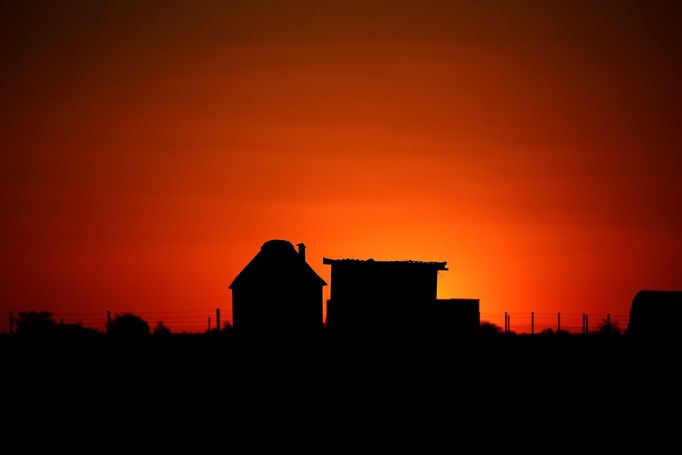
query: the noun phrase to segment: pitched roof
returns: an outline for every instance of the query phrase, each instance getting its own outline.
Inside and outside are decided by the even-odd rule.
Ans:
[[[436,270],[449,270],[446,268],[447,262],[429,262],[409,260],[395,261],[376,261],[373,259],[362,260],[358,259],[337,259],[323,258],[323,264],[329,265],[340,264],[358,264],[369,265],[373,264],[380,265],[402,265],[420,267],[426,267],[433,268]]]
[[[291,242],[284,240],[271,240],[265,242],[258,253],[237,276],[232,282],[229,287],[231,289],[242,284],[251,277],[259,277],[271,275],[275,275],[289,279],[299,279],[310,280],[318,283],[322,286],[327,284],[310,266],[297,252]]]

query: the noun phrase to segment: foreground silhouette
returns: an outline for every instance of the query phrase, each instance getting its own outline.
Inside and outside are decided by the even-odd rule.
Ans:
[[[326,330],[304,339],[284,335],[262,342],[228,329],[201,334],[150,333],[148,323],[135,314],[116,315],[108,332],[66,337],[49,313],[26,312],[19,315],[16,336],[0,335],[0,354],[6,368],[1,380],[7,394],[3,403],[10,418],[4,429],[12,432],[15,424],[33,429],[63,425],[81,429],[93,424],[118,437],[127,432],[148,432],[153,428],[184,433],[194,424],[203,430],[212,424],[230,437],[251,431],[302,431],[354,441],[362,427],[378,434],[377,422],[395,434],[423,434],[434,431],[451,442],[453,427],[458,434],[482,429],[497,434],[500,430],[579,434],[602,433],[606,425],[625,431],[642,431],[645,425],[665,425],[659,405],[672,406],[679,395],[679,337],[665,344],[642,343],[640,336],[622,333],[608,321],[603,321],[600,332],[582,336],[548,330],[535,336],[502,332],[501,327],[484,322],[476,336],[463,338],[397,340],[389,337],[372,339],[337,337]]]
[[[218,423],[231,432],[267,418],[293,423],[291,413],[311,431],[336,431],[342,419],[352,419],[354,425],[366,425],[378,419],[403,431],[423,425],[453,424],[444,409],[471,423],[484,419],[488,428],[523,422],[540,432],[544,424],[571,425],[571,403],[597,403],[612,395],[620,397],[606,416],[581,415],[580,425],[636,422],[635,406],[650,406],[654,397],[665,392],[668,383],[679,379],[674,355],[644,349],[627,336],[547,334],[533,336],[500,333],[499,328],[485,324],[476,341],[452,339],[447,342],[419,343],[342,339],[322,334],[304,343],[274,337],[269,344],[253,342],[236,334],[222,334],[114,336],[102,333],[89,338],[25,336],[0,336],[0,352],[7,368],[3,385],[11,392],[4,404],[17,417],[46,419],[46,423],[94,421],[112,428],[123,425],[143,430],[154,424],[165,426],[191,422]],[[524,419],[506,408],[543,410]],[[548,409],[544,406],[551,395],[562,405]],[[646,400],[641,400],[637,392],[646,390]],[[632,374],[633,370],[646,374],[644,378]]]

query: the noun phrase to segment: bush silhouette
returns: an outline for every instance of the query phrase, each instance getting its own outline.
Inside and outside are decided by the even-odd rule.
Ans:
[[[231,325],[229,321],[224,323],[223,327],[220,331],[220,333],[227,335],[232,335],[234,332],[233,326]]]
[[[502,328],[499,326],[493,323],[485,321],[480,324],[480,334],[484,336],[493,336],[498,335],[502,333]]]
[[[85,327],[83,327],[82,323],[71,323],[63,324],[63,323],[59,325],[59,330],[58,332],[60,336],[73,337],[86,336],[90,336],[95,335],[99,333],[96,329]]]
[[[57,333],[58,326],[52,317],[52,313],[45,311],[43,312],[29,311],[27,312],[19,312],[19,316],[15,321],[17,329],[16,330],[18,334],[27,335],[53,335]]]
[[[597,328],[597,333],[601,335],[620,335],[621,331],[618,323],[607,318],[603,318]]]
[[[108,333],[112,335],[121,336],[144,336],[149,335],[150,331],[148,323],[141,318],[141,317],[131,313],[127,313],[123,314],[117,314],[112,322],[110,323]]]
[[[162,322],[164,321],[158,321],[153,331],[153,335],[158,336],[167,336],[171,334],[171,330]]]

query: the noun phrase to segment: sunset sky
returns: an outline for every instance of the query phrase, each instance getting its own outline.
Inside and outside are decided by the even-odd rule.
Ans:
[[[321,257],[448,261],[449,271],[439,273],[439,297],[479,297],[484,318],[505,312],[627,313],[633,296],[640,289],[682,289],[682,4],[671,1],[303,1],[137,1],[2,2],[0,19],[0,330],[7,331],[7,312],[35,308],[86,320],[109,309],[154,314],[185,311],[200,322],[217,306],[230,315],[229,283],[267,240],[277,238],[306,243],[309,264],[327,281],[330,275]]]

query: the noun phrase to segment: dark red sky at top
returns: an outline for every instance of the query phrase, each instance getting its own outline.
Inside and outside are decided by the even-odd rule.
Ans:
[[[440,297],[480,297],[483,315],[505,312],[582,312],[626,314],[635,291],[645,288],[682,289],[682,51],[680,2],[633,1],[567,2],[325,1],[295,2],[7,2],[3,3],[0,19],[0,210],[0,314],[32,308],[74,315],[128,310],[154,312],[229,308],[228,284],[269,238],[306,242],[310,264],[328,280],[321,256],[448,261],[449,271],[440,275]]]

